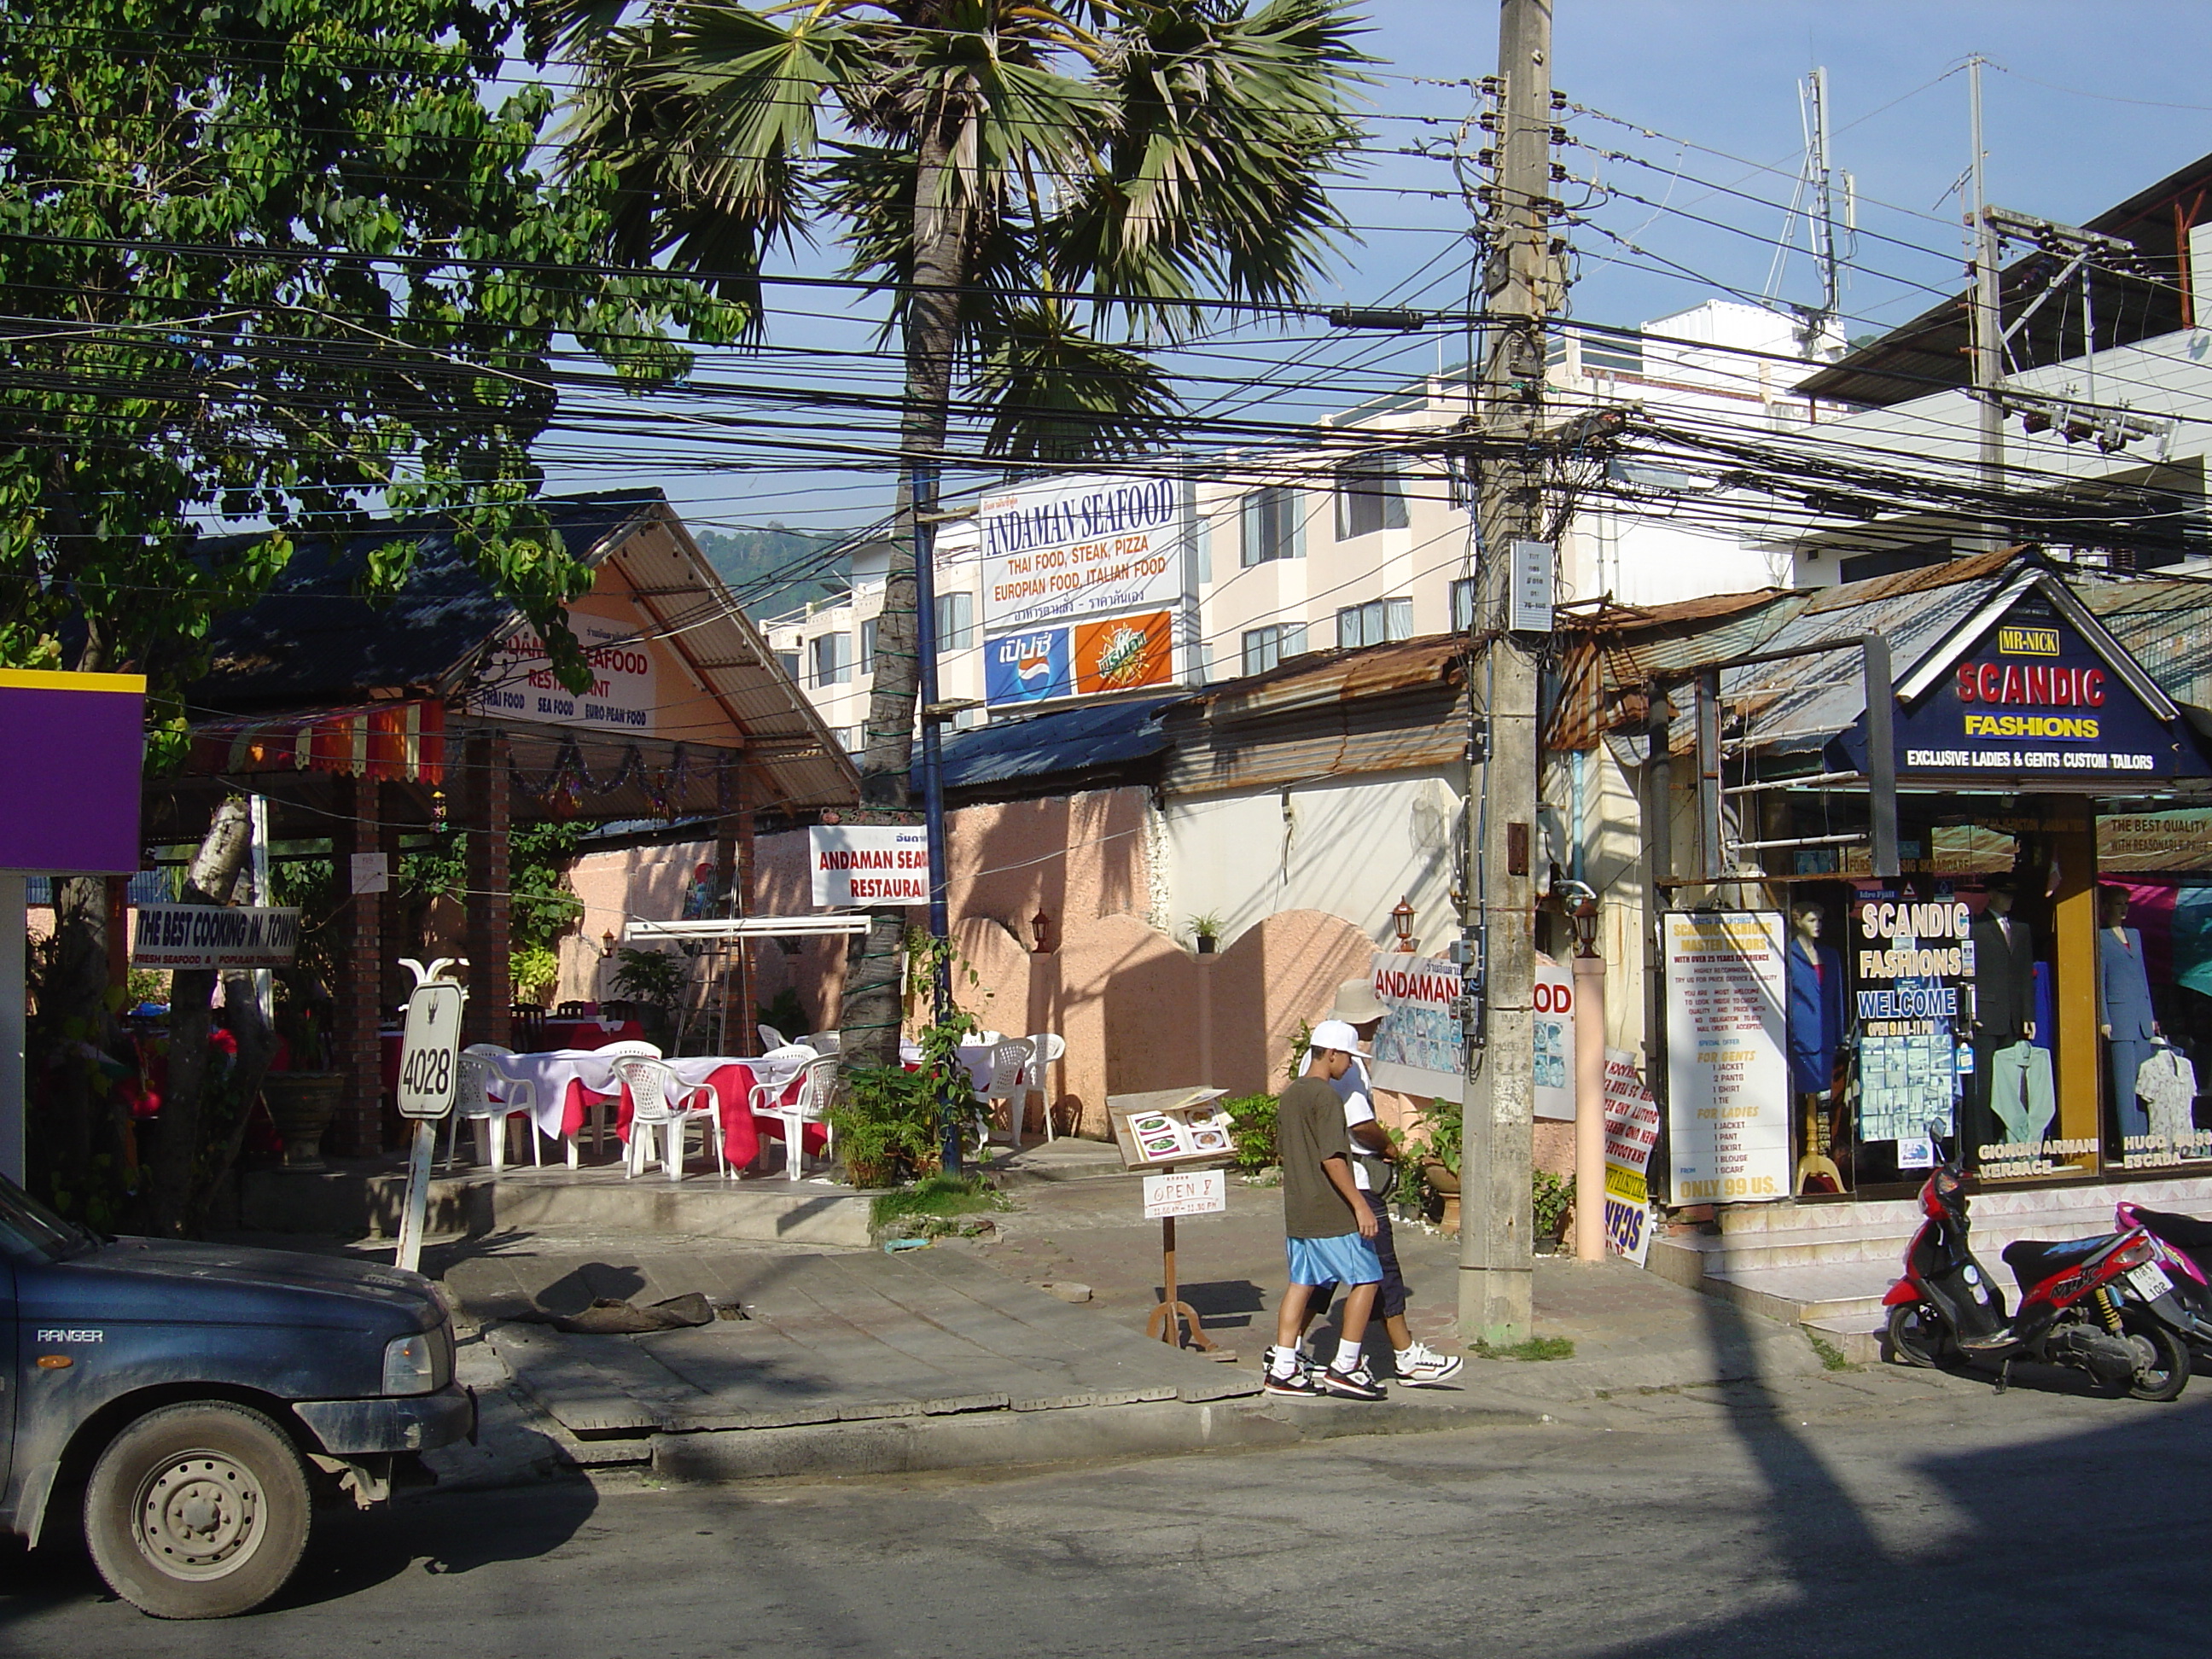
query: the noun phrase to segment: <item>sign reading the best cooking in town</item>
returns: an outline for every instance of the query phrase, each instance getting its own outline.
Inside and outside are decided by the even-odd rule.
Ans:
[[[1178,605],[1187,592],[1185,564],[1191,523],[1190,497],[1182,480],[1162,477],[1088,476],[1036,482],[983,498],[979,506],[983,571],[982,615],[987,633]]]
[[[2145,704],[2117,666],[2039,594],[2027,593],[1954,663],[1923,698],[1899,713],[1895,732],[1901,773],[2028,774],[2093,788],[2135,778],[2197,774],[2205,767],[2187,732]]]

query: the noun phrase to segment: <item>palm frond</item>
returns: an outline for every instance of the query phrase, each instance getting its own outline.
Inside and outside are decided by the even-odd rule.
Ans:
[[[1165,375],[1149,359],[1124,347],[1097,339],[1066,317],[1060,306],[1014,305],[1004,308],[994,321],[973,390],[994,411],[986,446],[991,453],[1024,460],[1074,463],[1127,453],[1154,445],[1182,406]]]

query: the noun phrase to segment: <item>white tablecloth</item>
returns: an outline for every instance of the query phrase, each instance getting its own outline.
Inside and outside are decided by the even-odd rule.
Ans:
[[[612,1069],[617,1057],[594,1050],[567,1049],[509,1055],[493,1063],[508,1076],[531,1082],[536,1093],[532,1117],[542,1133],[555,1139],[561,1136],[568,1084],[574,1080],[590,1094],[612,1097],[620,1093]],[[679,1080],[690,1086],[704,1086],[716,1072],[734,1063],[750,1066],[757,1079],[779,1088],[788,1083],[813,1055],[810,1049],[785,1048],[752,1059],[702,1056],[673,1058],[665,1060]]]
[[[962,1043],[958,1057],[969,1073],[973,1088],[979,1091],[987,1087],[991,1079],[994,1067],[993,1058],[995,1044]],[[902,1061],[909,1066],[918,1066],[923,1057],[918,1043],[902,1041],[901,1046]]]

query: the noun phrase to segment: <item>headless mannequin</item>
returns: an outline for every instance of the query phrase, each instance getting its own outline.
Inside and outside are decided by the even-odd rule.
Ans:
[[[1794,1054],[1792,1059],[1793,1085],[1797,1086],[1801,1109],[1801,1155],[1795,1170],[1796,1191],[1844,1191],[1840,1171],[1830,1155],[1826,1108],[1830,1091],[1825,1079],[1832,1068],[1833,1049],[1824,1046],[1817,1021],[1808,1042],[1792,1042],[1793,1049],[1809,1048],[1820,1058],[1811,1072],[1822,1081],[1820,1089],[1809,1090],[1801,1086],[1813,1079],[1802,1074]],[[1823,916],[1817,908],[1802,905],[1792,914],[1792,934],[1789,946],[1792,968],[1802,975],[1807,963],[1816,976],[1840,973],[1840,962],[1832,951],[1824,957],[1819,944]],[[1823,983],[1816,994],[1816,1000],[1828,990]]]

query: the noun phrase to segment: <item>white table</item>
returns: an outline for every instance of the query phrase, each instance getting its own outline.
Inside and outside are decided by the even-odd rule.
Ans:
[[[588,1095],[613,1098],[621,1093],[612,1070],[616,1060],[625,1056],[594,1050],[567,1049],[507,1055],[493,1062],[499,1071],[534,1085],[535,1103],[532,1117],[540,1132],[556,1140],[564,1133],[568,1085],[574,1081]],[[757,1058],[692,1056],[664,1060],[678,1079],[689,1086],[706,1086],[718,1071],[734,1064],[750,1067],[757,1079],[779,1089],[787,1085],[815,1055],[811,1050],[794,1045]]]

